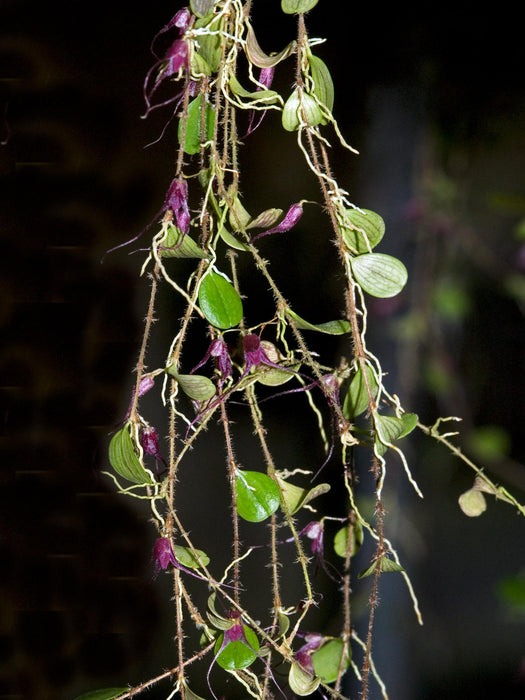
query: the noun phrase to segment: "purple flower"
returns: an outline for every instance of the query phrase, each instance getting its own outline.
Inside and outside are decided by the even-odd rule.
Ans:
[[[155,565],[154,579],[157,576],[160,569],[166,570],[170,564],[176,568],[202,581],[208,582],[208,580],[192,571],[181,564],[178,561],[174,553],[170,539],[165,537],[163,537],[156,540],[153,551],[153,557]]]
[[[185,235],[189,232],[190,222],[190,216],[188,204],[188,189],[186,181],[181,177],[173,180],[168,190],[163,207],[164,212],[171,208],[174,215],[177,228]]]
[[[250,117],[248,130],[244,137],[248,136],[256,130],[260,125],[268,109],[260,110],[251,109],[250,112]],[[273,79],[275,68],[273,67],[269,67],[267,68],[262,68],[259,77],[259,81],[267,90],[271,86]],[[255,124],[255,116],[259,111],[259,116],[257,121]],[[259,86],[257,86],[257,92],[263,89]]]
[[[218,338],[213,340],[204,357],[189,373],[192,374],[203,365],[212,357],[217,359],[220,373],[221,375],[219,382],[219,386],[222,386],[223,382],[232,375],[232,365],[231,360],[226,342],[222,338]]]
[[[147,426],[142,428],[140,434],[140,442],[143,449],[144,453],[155,457],[156,465],[157,467],[159,459],[167,468],[167,464],[160,451],[158,434],[156,430],[153,426]]]
[[[276,226],[255,236],[250,240],[253,242],[260,238],[271,234],[283,232],[290,230],[299,220],[303,213],[303,200],[301,202],[291,205],[281,222]]]
[[[294,659],[307,671],[313,675],[315,674],[313,663],[311,656],[322,644],[324,640],[323,634],[315,633],[309,633],[304,635],[304,638],[306,642],[301,648],[294,653]]]
[[[144,117],[148,115],[151,110],[169,103],[175,100],[178,96],[152,106],[151,103],[152,98],[157,89],[165,79],[177,74],[182,67],[188,68],[188,43],[183,39],[176,39],[169,48],[164,57],[155,62],[146,75],[143,89],[144,97],[147,107]],[[158,75],[149,89],[149,85],[152,74],[160,68]]]

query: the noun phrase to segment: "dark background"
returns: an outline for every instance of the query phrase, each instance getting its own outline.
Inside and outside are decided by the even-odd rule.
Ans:
[[[2,653],[1,699],[66,699],[95,688],[136,683],[173,664],[169,639],[174,633],[164,611],[165,581],[151,582],[152,529],[144,512],[116,495],[104,476],[108,437],[126,410],[146,305],[146,283],[136,284],[140,259],[122,250],[100,262],[104,251],[140,232],[160,207],[172,175],[176,140],[170,131],[159,144],[143,148],[159,136],[170,111],[143,120],[142,81],[151,63],[150,40],[179,8],[179,3],[27,3],[3,1],[1,8],[0,223],[2,235],[1,357],[2,413]],[[502,427],[509,446],[489,464],[494,476],[525,501],[523,433],[525,360],[523,257],[514,229],[525,214],[524,179],[525,131],[524,48],[521,22],[502,6],[481,12],[474,2],[407,10],[322,1],[307,19],[311,35],[329,39],[317,52],[330,64],[336,87],[335,114],[345,136],[362,155],[334,154],[336,173],[356,204],[379,211],[388,223],[383,251],[400,255],[410,268],[409,286],[395,304],[374,304],[370,320],[374,349],[421,417],[431,424],[436,415],[462,415],[467,436],[475,425]],[[415,442],[411,461],[426,498],[422,503],[392,470],[389,532],[407,560],[421,603],[426,626],[418,628],[403,584],[383,585],[377,624],[376,660],[394,699],[524,697],[525,621],[497,594],[502,579],[524,571],[523,520],[510,506],[492,501],[481,519],[466,519],[457,506],[457,496],[471,485],[471,475],[436,448]],[[275,115],[269,115],[248,146],[244,180],[247,202],[260,209],[318,197],[315,183],[295,154],[294,136],[282,135]],[[312,212],[304,217],[304,242],[279,256],[279,241],[267,241],[272,271],[300,312],[316,321],[340,314],[331,247],[319,244],[321,220]],[[265,51],[278,51],[294,35],[294,19],[281,15],[278,1],[254,0],[254,23]],[[428,290],[444,278],[456,291],[448,316],[429,303]],[[288,435],[276,449],[298,465],[311,447]],[[171,330],[166,324],[152,345],[152,366],[164,356]],[[184,501],[188,514],[213,496],[192,486]],[[275,77],[284,94],[293,81],[290,65]],[[162,297],[162,308],[177,321],[177,307]],[[209,525],[194,517],[193,527],[205,537]],[[345,348],[316,342],[336,354]],[[421,311],[419,327],[409,311]]]

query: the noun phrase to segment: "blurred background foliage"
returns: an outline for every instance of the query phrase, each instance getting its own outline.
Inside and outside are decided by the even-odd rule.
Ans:
[[[142,81],[151,63],[150,40],[180,6],[153,0],[144,7],[118,3],[41,3],[6,0],[1,7],[0,70],[0,224],[3,243],[0,370],[2,391],[2,653],[0,698],[65,699],[92,688],[137,682],[171,664],[170,622],[165,615],[165,583],[151,580],[150,556],[153,534],[142,513],[120,499],[99,472],[106,467],[107,438],[126,410],[145,306],[145,285],[137,285],[138,256],[123,250],[99,264],[104,251],[140,231],[158,209],[172,176],[176,136],[170,132],[154,146],[170,114],[159,111],[143,122]],[[334,171],[357,205],[379,211],[388,226],[382,251],[399,256],[409,267],[409,285],[400,297],[371,303],[371,346],[389,371],[389,386],[428,424],[439,415],[463,417],[458,443],[523,502],[525,491],[525,452],[523,438],[525,366],[525,121],[524,48],[521,23],[507,12],[482,10],[468,2],[405,9],[322,1],[307,19],[311,35],[328,38],[318,51],[331,68],[336,88],[335,115],[347,140],[362,152],[358,159],[334,149]],[[525,677],[524,523],[508,505],[492,501],[480,519],[468,519],[458,508],[457,497],[472,485],[473,476],[438,447],[414,438],[411,463],[426,500],[418,501],[393,466],[389,477],[387,526],[420,595],[425,627],[417,627],[403,584],[384,577],[374,654],[394,699],[523,697]],[[324,219],[315,212],[305,214],[300,247],[282,237],[268,242],[265,252],[285,292],[312,321],[323,320],[326,308],[340,313],[340,284]],[[277,116],[270,114],[247,143],[242,182],[248,208],[286,207],[301,198],[317,199],[317,186],[297,155],[294,136],[282,133]],[[278,51],[294,34],[294,20],[281,14],[278,0],[254,0],[253,18],[264,51]],[[280,449],[299,463],[312,449],[299,436]],[[153,347],[151,365],[161,361],[172,329],[166,323]],[[292,63],[276,75],[276,86],[286,95],[294,82]],[[348,350],[320,342],[320,349],[337,355]],[[178,314],[173,302],[163,299],[161,313]],[[366,613],[365,593],[355,609]]]

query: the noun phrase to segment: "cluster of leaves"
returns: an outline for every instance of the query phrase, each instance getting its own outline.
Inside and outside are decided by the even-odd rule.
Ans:
[[[260,47],[249,17],[250,3],[239,0],[190,0],[155,37],[152,47],[171,37],[169,49],[156,59],[143,84],[147,111],[169,107],[176,117],[179,148],[176,170],[155,223],[159,228],[152,238],[142,272],[150,271],[151,293],[130,407],[109,448],[110,473],[120,492],[148,501],[158,530],[154,553],[156,571],[167,570],[174,578],[178,660],[172,669],[136,687],[104,689],[81,697],[96,700],[132,697],[159,680],[170,679],[173,686],[169,697],[198,698],[188,685],[188,667],[202,661],[210,695],[217,697],[211,675],[214,665],[233,676],[253,698],[267,698],[284,691],[273,674],[277,665],[286,664],[288,685],[293,695],[306,696],[320,689],[324,697],[341,697],[343,676],[350,667],[361,681],[365,698],[371,673],[382,684],[371,658],[371,641],[379,575],[398,571],[405,579],[419,619],[417,602],[407,575],[384,531],[382,493],[389,457],[399,458],[414,489],[421,495],[399,443],[420,424],[384,386],[380,363],[366,346],[366,295],[387,299],[403,291],[408,272],[400,260],[376,251],[385,233],[385,223],[378,213],[356,207],[331,175],[327,149],[331,133],[349,151],[333,116],[334,88],[327,65],[312,50],[316,43],[308,37],[303,14],[316,7],[318,0],[282,0],[282,11],[297,16],[298,36],[278,53],[267,56]],[[327,238],[335,244],[346,285],[343,318],[314,323],[302,318],[284,298],[260,251],[267,236],[286,234],[297,227],[307,201],[292,203],[286,212],[274,207],[252,216],[244,206],[239,190],[238,127],[245,115],[249,123],[245,143],[268,112],[279,112],[284,130],[295,133],[306,163],[319,182],[323,208],[327,211]],[[230,500],[216,507],[232,514],[232,560],[220,580],[210,573],[214,556],[197,549],[180,518],[175,502],[182,464],[191,459],[191,446],[203,437],[211,417],[218,418],[224,437]],[[277,395],[303,391],[319,424],[319,439],[327,455],[323,464],[289,471],[275,464],[267,437],[259,389],[277,388]],[[270,524],[268,588],[274,600],[264,624],[254,618],[242,581],[241,564],[255,549],[241,547],[239,521]],[[147,369],[146,354],[159,283],[171,286],[181,305],[181,322],[161,368]],[[311,558],[332,579],[341,601],[341,626],[335,637],[309,628],[308,612],[317,603]],[[237,273],[237,255],[247,256],[273,293],[274,315],[247,327],[249,302]],[[252,458],[264,464],[264,469],[245,469],[237,462],[234,451],[235,431],[228,417],[231,397],[243,396],[260,446]],[[279,579],[279,544],[293,543],[304,589],[300,599],[283,602]],[[354,451],[367,449],[373,478],[374,516],[365,518],[355,497]],[[371,577],[368,637],[361,640],[352,626],[350,595],[352,578]],[[310,351],[305,339],[310,332],[347,337],[348,356],[333,367]],[[334,486],[345,489],[346,506],[343,512],[318,517],[298,531],[297,520]],[[165,442],[140,410],[140,397],[160,386],[170,430]],[[288,96],[271,89],[274,70],[282,64],[295,67],[295,86]],[[183,355],[191,333],[205,337],[208,350],[198,362]],[[352,561],[366,537],[375,549],[369,565],[355,576]],[[342,572],[325,559],[324,534],[330,520],[340,523],[331,543]],[[213,589],[205,611],[198,610],[186,588],[204,584]],[[476,495],[484,491],[509,500],[477,469]],[[189,651],[182,646],[189,625],[200,630],[200,646]],[[190,276],[182,279],[177,260],[194,261]],[[335,463],[330,481],[317,482],[328,461]],[[436,427],[418,426],[440,441],[450,442]],[[277,541],[277,529],[287,531],[286,539]],[[250,87],[243,85],[239,76],[249,75]],[[194,470],[186,470],[184,478],[197,478]],[[218,600],[227,612],[218,613]]]

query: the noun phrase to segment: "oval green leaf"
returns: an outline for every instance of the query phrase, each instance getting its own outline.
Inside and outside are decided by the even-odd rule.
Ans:
[[[343,404],[343,414],[347,419],[351,420],[367,410],[369,406],[369,395],[367,385],[361,367],[352,379]],[[369,365],[366,365],[366,376],[373,399],[377,403],[379,385],[373,368]]]
[[[388,298],[397,295],[404,287],[408,278],[407,270],[403,263],[398,259],[388,255],[376,253],[367,253],[350,259],[352,272],[358,284],[370,295],[380,298]]]
[[[340,639],[335,639],[327,642],[312,654],[312,659],[315,672],[324,682],[329,683],[335,681],[338,677],[344,650],[344,642]],[[343,662],[342,670],[343,674],[347,669],[350,663],[350,649],[348,646],[346,657]]]
[[[207,566],[209,563],[209,558],[202,550],[195,550],[193,551],[189,548],[174,544],[173,549],[176,559],[183,565],[189,568],[199,568],[202,566]]]
[[[332,335],[341,335],[350,331],[350,323],[346,320],[336,320],[325,322],[318,324],[313,324],[302,318],[289,308],[285,311],[293,320],[298,328],[302,330],[310,330]]]
[[[385,233],[385,223],[381,216],[372,211],[364,209],[347,209],[345,216],[348,226],[343,229],[342,233],[344,241],[350,251],[355,254],[365,254],[369,252],[367,241],[371,249],[378,245]]]
[[[385,453],[388,445],[405,436],[411,432],[417,424],[418,416],[412,413],[405,413],[399,418],[396,416],[390,416],[376,415],[375,424],[377,433],[376,438],[376,449],[380,455]]]
[[[89,692],[76,697],[74,700],[112,700],[125,693],[129,691],[129,687],[122,687],[120,688],[108,688]]]
[[[316,6],[319,0],[281,0],[281,6],[284,13],[289,14],[294,14],[305,13],[312,9],[312,8]]]
[[[135,450],[134,444],[127,426],[123,426],[111,439],[109,447],[109,460],[111,465],[117,474],[130,481],[137,484],[153,484],[154,482],[150,474],[144,468]]]
[[[244,519],[251,522],[261,522],[276,512],[280,504],[280,494],[279,487],[273,479],[263,473],[254,471],[238,471],[236,479],[236,499],[238,514]]]
[[[316,56],[310,54],[309,62],[311,73],[315,86],[314,93],[321,103],[327,108],[329,112],[332,112],[334,101],[334,85],[328,68],[323,60]]]
[[[206,259],[209,255],[201,248],[197,244],[188,234],[183,234],[175,225],[169,224],[166,234],[159,243],[159,250],[161,257],[168,258],[172,257],[179,258],[193,258]]]
[[[250,666],[257,657],[257,653],[259,649],[259,641],[256,635],[250,627],[243,625],[246,642],[240,640],[229,642],[217,656],[217,663],[223,668],[227,670],[239,670]],[[218,653],[224,641],[224,632],[218,638],[215,647],[215,654]]]
[[[234,327],[241,321],[243,313],[243,308],[241,298],[233,286],[221,275],[215,272],[210,272],[202,281],[200,286],[198,295],[200,308],[208,321],[217,328],[222,329],[228,329]]]
[[[193,400],[200,402],[207,401],[213,397],[216,392],[216,388],[213,382],[206,376],[196,374],[186,375],[178,374],[173,364],[167,369],[167,373],[174,377],[180,386],[183,392]]]
[[[202,106],[204,97],[200,95],[190,102],[188,109],[184,147],[184,152],[190,155],[199,153],[201,146]],[[204,101],[205,109],[203,142],[210,141],[213,137],[215,114],[213,108],[208,102]],[[183,120],[179,120],[178,133],[179,142],[182,142],[182,128]]]
[[[348,525],[340,529],[336,534],[334,538],[334,550],[337,555],[343,558],[346,558],[348,544],[348,540],[350,529]],[[363,528],[360,521],[357,519],[352,528],[350,547],[350,555],[353,556],[357,553],[363,543],[364,537]]]

